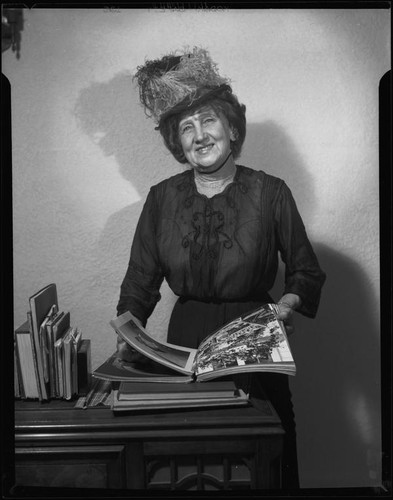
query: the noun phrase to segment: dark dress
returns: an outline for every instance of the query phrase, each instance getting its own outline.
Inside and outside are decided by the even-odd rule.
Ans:
[[[179,297],[172,312],[168,330],[168,342],[184,346],[196,348],[205,337],[227,322],[246,312],[272,300],[269,294],[277,274],[279,253],[285,265],[285,287],[283,293],[299,294],[302,302],[298,312],[310,317],[315,317],[325,276],[321,269],[306,234],[304,226],[291,193],[284,181],[260,171],[237,165],[234,180],[221,193],[209,198],[197,192],[192,169],[174,176],[151,187],[135,232],[128,269],[122,284],[117,310],[119,315],[128,309],[145,325],[160,297],[159,289],[165,277],[172,291]],[[287,375],[263,374],[240,379],[253,396],[259,397],[261,386],[275,407],[286,431],[283,487],[298,487],[297,472],[295,426]]]

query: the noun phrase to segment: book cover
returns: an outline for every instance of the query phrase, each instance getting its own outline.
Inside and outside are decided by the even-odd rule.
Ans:
[[[63,342],[63,364],[64,398],[70,400],[77,392],[77,348],[80,342],[82,333],[77,327],[70,327],[65,336]]]
[[[28,321],[26,321],[15,330],[15,336],[17,359],[19,363],[21,378],[21,380],[23,387],[24,398],[32,398],[34,399],[39,398],[38,380],[36,376],[33,353],[34,347],[32,343],[32,338],[30,332],[30,326]]]
[[[139,321],[128,311],[114,319],[110,323],[120,337],[136,350],[154,361],[181,373],[194,376],[196,380],[202,381],[237,373],[255,371],[282,373],[295,376],[296,368],[290,348],[283,323],[277,319],[278,306],[274,304],[265,304],[257,309],[241,316],[225,325],[206,338],[197,349],[184,348],[156,340],[141,326]]]
[[[57,314],[57,306],[53,305],[50,309],[48,313],[45,317],[39,328],[39,341],[41,348],[41,355],[43,363],[44,378],[49,398],[50,394],[50,368],[49,349],[47,333],[47,326]]]
[[[76,327],[70,343],[71,343],[71,394],[73,395],[78,394],[78,371],[77,354],[80,344],[82,340],[82,333],[80,329]]]
[[[83,339],[80,343],[77,352],[77,361],[78,391],[78,395],[85,395],[89,392],[91,384],[91,339]]]
[[[63,370],[62,366],[63,350],[63,338],[68,331],[70,327],[70,312],[65,312],[60,318],[57,322],[55,322],[52,328],[52,337],[54,349],[54,361],[55,383],[55,389],[56,397],[62,398],[64,393],[63,388]]]
[[[63,339],[63,356],[62,360],[63,374],[63,397],[68,400],[72,398],[72,385],[71,362],[71,340],[75,333],[75,327],[70,327],[65,335]]]
[[[55,346],[55,353],[56,375],[56,385],[57,397],[62,398],[64,397],[64,386],[63,363],[63,345],[64,337],[60,337],[55,343],[54,348]]]
[[[58,311],[46,324],[46,345],[48,353],[49,379],[50,395],[51,399],[57,397],[56,384],[56,370],[55,351],[54,344],[56,339],[55,338],[54,327],[61,319],[64,315],[64,311]]]
[[[39,373],[36,354],[36,350],[34,340],[33,328],[32,323],[32,318],[31,311],[27,311],[27,319],[29,326],[31,341],[34,365],[35,375],[37,383],[39,396],[38,396],[40,401],[42,401],[42,394],[39,379]]]
[[[19,378],[18,367],[18,363],[15,342],[14,344],[14,397],[16,398],[20,398],[21,396],[21,391]]]
[[[25,399],[25,394],[23,384],[21,368],[17,344],[15,330],[14,332],[14,394],[16,398],[20,398]],[[26,329],[28,329],[28,322],[26,322]]]
[[[111,408],[114,412],[123,411],[130,411],[165,410],[184,408],[192,408],[215,407],[247,405],[249,401],[248,397],[241,389],[237,393],[227,397],[211,398],[180,398],[171,400],[165,399],[146,400],[144,399],[134,401],[126,400],[119,400],[119,390],[112,390],[113,395]]]
[[[58,308],[57,290],[55,284],[49,284],[29,298],[31,317],[32,330],[33,334],[35,352],[37,363],[40,390],[42,399],[47,400],[49,396],[47,385],[45,381],[44,366],[44,360],[42,354],[42,346],[40,340],[40,328],[44,320],[54,304]]]
[[[118,391],[118,399],[127,401],[152,400],[162,399],[166,400],[187,399],[209,399],[230,398],[237,395],[237,389],[235,383],[231,381],[210,382],[202,384],[198,383],[190,384],[186,384],[168,383],[164,385],[153,382],[126,382],[121,382]]]

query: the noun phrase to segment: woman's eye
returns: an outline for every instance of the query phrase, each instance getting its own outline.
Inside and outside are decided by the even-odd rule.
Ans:
[[[208,117],[204,119],[204,123],[210,123],[214,121],[214,118],[212,117]]]
[[[181,128],[181,132],[182,134],[189,131],[192,128],[190,124],[186,125],[185,125]]]

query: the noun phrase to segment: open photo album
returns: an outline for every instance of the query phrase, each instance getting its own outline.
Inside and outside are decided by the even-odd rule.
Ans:
[[[156,363],[170,370],[163,370],[163,376],[175,373],[183,374],[185,382],[193,380],[198,381],[204,381],[237,373],[255,371],[264,372],[274,372],[295,375],[296,368],[283,323],[277,319],[278,306],[274,304],[265,304],[257,309],[235,319],[214,332],[201,343],[198,349],[193,349],[179,346],[157,340],[142,327],[139,321],[128,311],[109,322],[119,336],[134,349]],[[116,356],[110,358],[114,366]],[[119,374],[117,380],[126,380]],[[134,376],[138,371],[143,373],[143,369],[138,368]],[[102,374],[104,365],[98,370]],[[144,377],[149,376],[146,373],[147,363]]]

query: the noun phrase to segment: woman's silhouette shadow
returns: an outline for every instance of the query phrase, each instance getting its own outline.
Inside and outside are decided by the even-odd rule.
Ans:
[[[301,482],[303,487],[340,487],[369,485],[370,477],[378,471],[379,426],[379,334],[375,311],[376,301],[368,285],[368,277],[356,262],[327,246],[312,242],[322,268],[328,274],[317,319],[311,320],[296,314],[296,332],[290,339],[298,369],[298,375],[291,380],[298,426]],[[156,182],[184,169],[167,154],[159,134],[152,134],[152,122],[144,119],[129,74],[121,73],[106,83],[95,83],[81,92],[76,103],[75,112],[81,127],[100,147],[105,155],[115,156],[121,175],[130,182],[140,195],[140,199],[110,216],[96,245],[96,256],[101,268],[95,283],[109,290],[114,303],[118,299],[119,286],[125,272],[134,231],[149,187]],[[249,124],[243,154],[237,163],[283,178],[291,189],[306,227],[313,217],[316,202],[312,176],[308,172],[294,144],[284,130],[272,120],[259,124]],[[149,323],[149,328],[163,338],[175,298],[168,288],[164,286],[163,297]],[[282,271],[281,269],[272,294],[276,300],[282,292]],[[149,186],[140,169],[149,169]],[[147,158],[155,158],[154,165],[147,162]]]
[[[380,471],[380,390],[379,345],[378,306],[368,283],[367,275],[355,261],[322,244],[313,244],[321,265],[328,277],[322,295],[320,307],[316,318],[312,320],[297,314],[295,320],[295,333],[290,339],[298,370],[297,376],[291,382],[294,398],[299,438],[299,456],[304,457],[300,464],[303,481],[309,487],[367,487]]]
[[[380,471],[380,400],[378,303],[370,288],[368,276],[356,262],[326,245],[313,241],[313,246],[322,268],[327,276],[317,317],[312,320],[297,314],[295,320],[295,333],[290,339],[298,369],[297,377],[290,380],[294,398],[299,440],[300,471],[303,487],[333,487],[366,486]],[[312,221],[316,203],[313,181],[294,145],[283,129],[270,120],[261,124],[248,125],[243,162],[248,165],[284,179],[292,191],[306,226]],[[281,265],[272,294],[275,299],[280,299],[283,287],[283,269]]]
[[[153,121],[145,117],[139,102],[138,94],[132,81],[132,76],[126,72],[121,72],[106,82],[94,83],[81,91],[77,99],[74,110],[79,127],[100,147],[105,156],[114,157],[118,165],[121,176],[129,182],[139,195],[139,199],[110,216],[107,221],[94,250],[96,260],[99,264],[99,270],[92,280],[105,291],[105,296],[111,300],[114,314],[122,280],[127,267],[133,235],[147,194],[150,186],[171,175],[178,173],[182,169],[165,149],[159,133],[152,131]],[[161,339],[166,335],[165,322],[169,320],[169,314],[176,299],[164,283],[162,300],[158,303],[155,313],[149,321],[149,325]]]
[[[242,155],[239,162],[256,170],[262,170],[267,173],[284,179],[291,190],[297,203],[300,212],[305,220],[307,228],[307,221],[314,210],[315,204],[315,198],[312,177],[307,171],[303,162],[295,146],[285,130],[272,120],[257,124],[251,123],[247,125],[247,134],[243,149]]]

